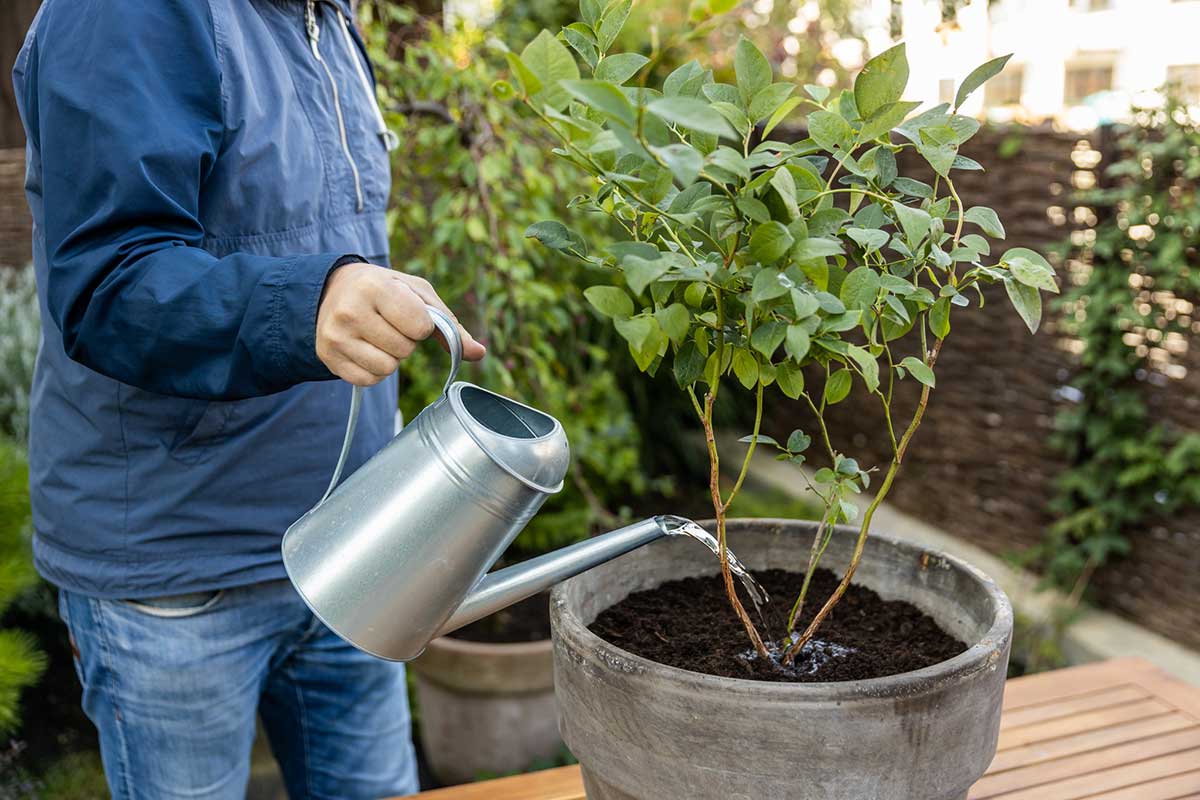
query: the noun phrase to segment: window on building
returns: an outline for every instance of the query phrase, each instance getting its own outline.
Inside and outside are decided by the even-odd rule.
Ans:
[[[1112,64],[1090,62],[1086,63],[1068,65],[1066,69],[1064,101],[1067,106],[1078,105],[1086,98],[1096,93],[1112,89],[1114,69]]]
[[[1182,100],[1192,103],[1200,102],[1200,64],[1192,64],[1190,65],[1173,65],[1168,67],[1167,76],[1167,85]]]
[[[999,107],[1011,105],[1019,105],[1022,99],[1023,85],[1023,66],[1009,64],[1000,74],[993,78],[984,85],[985,106],[990,107]]]
[[[955,79],[943,79],[939,80],[939,103],[953,103],[955,99],[956,89]]]

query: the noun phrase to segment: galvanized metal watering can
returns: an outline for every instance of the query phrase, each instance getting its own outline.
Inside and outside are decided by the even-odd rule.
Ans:
[[[311,610],[332,630],[358,648],[384,659],[405,661],[417,657],[431,640],[544,590],[561,581],[668,534],[669,517],[654,517],[491,574],[484,574],[550,495],[560,490],[569,465],[569,446],[561,424],[552,416],[472,384],[454,381],[463,357],[457,325],[438,309],[427,309],[450,348],[452,364],[441,398],[424,410],[378,453],[338,486],[358,417],[362,391],[356,386],[341,454],[326,496],[286,531],[281,548],[288,576]]]

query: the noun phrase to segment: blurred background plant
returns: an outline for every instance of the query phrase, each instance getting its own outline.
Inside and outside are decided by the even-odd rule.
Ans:
[[[1200,174],[1200,120],[1168,91],[1161,106],[1134,108],[1133,121],[1119,136],[1116,161],[1107,169],[1108,186],[1086,193],[1080,200],[1094,208],[1099,221],[1094,230],[1078,232],[1071,241],[1070,281],[1059,304],[1063,332],[1083,342],[1070,393],[1077,402],[1058,417],[1056,442],[1072,464],[1059,478],[1053,509],[1057,516],[1042,544],[1030,556],[1050,580],[1078,597],[1097,568],[1131,549],[1130,538],[1151,521],[1200,502],[1200,434],[1182,428],[1181,420],[1147,404],[1147,384],[1163,384],[1182,367],[1176,363],[1192,334],[1192,312],[1200,297],[1200,209],[1195,186]]]
[[[0,269],[0,432],[24,443],[27,436],[30,389],[40,332],[39,323],[40,319],[33,268],[28,266],[20,269]]]

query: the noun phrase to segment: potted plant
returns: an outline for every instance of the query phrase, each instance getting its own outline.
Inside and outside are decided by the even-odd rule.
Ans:
[[[996,584],[966,564],[887,537],[869,537],[873,515],[891,488],[935,386],[935,367],[956,306],[968,306],[986,284],[1003,283],[1015,309],[1033,331],[1041,318],[1041,291],[1056,291],[1053,269],[1038,253],[1018,247],[993,256],[990,240],[1005,236],[994,210],[966,206],[955,187],[954,171],[983,168],[957,151],[980,124],[956,112],[964,99],[1002,69],[1007,58],[993,59],[969,74],[950,103],[914,115],[919,103],[902,100],[909,72],[903,44],[870,59],[848,92],[777,81],[765,56],[746,38],[738,43],[730,82],[692,60],[650,88],[659,54],[609,52],[632,6],[630,0],[581,0],[580,19],[555,36],[545,31],[509,60],[514,80],[495,89],[522,102],[559,140],[555,153],[594,179],[591,190],[569,204],[612,220],[620,240],[596,253],[583,236],[554,220],[533,224],[527,234],[552,249],[610,271],[614,282],[585,291],[594,308],[612,321],[641,370],[671,369],[706,435],[720,578],[704,550],[672,536],[561,585],[551,601],[560,728],[583,769],[589,798],[807,798],[959,800],[986,768],[995,750],[1012,612]],[[798,472],[825,511],[819,523],[729,521],[729,513],[758,447],[774,447],[779,458],[801,466],[815,449],[816,472]],[[893,452],[888,463],[868,468],[834,448],[824,413],[857,386],[878,398]],[[719,392],[742,386],[754,403],[755,422],[735,481],[723,488],[712,408]],[[814,426],[778,442],[761,434],[764,392],[777,390],[810,410]],[[748,609],[731,576],[728,541],[732,532],[740,557],[777,591],[765,610]],[[770,140],[771,131],[801,105],[807,110],[807,138],[792,144]],[[935,175],[929,183],[898,174],[902,151],[918,153]],[[901,419],[892,399],[901,380],[921,385],[915,411]],[[694,2],[698,35],[705,19],[731,2]],[[851,497],[864,493],[872,498],[860,518]],[[717,591],[733,615],[710,606]]]

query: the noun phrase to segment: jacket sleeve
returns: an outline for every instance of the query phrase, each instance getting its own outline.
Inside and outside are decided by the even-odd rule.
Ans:
[[[112,378],[157,393],[205,399],[236,399],[275,393],[303,381],[333,378],[315,354],[315,317],[325,280],[341,253],[299,255],[283,258],[238,253],[219,259],[199,248],[204,232],[199,219],[199,194],[221,148],[223,133],[222,77],[207,3],[202,0],[162,0],[132,4],[118,0],[85,0],[49,5],[26,69],[26,123],[41,158],[48,309],[71,359]]]

